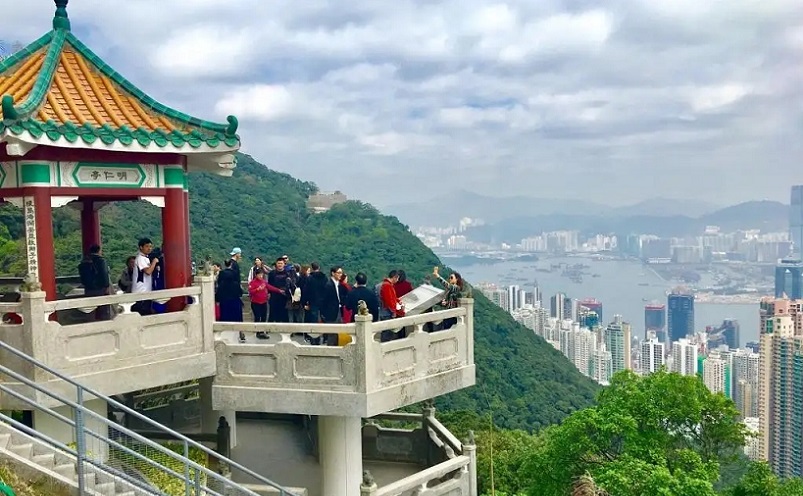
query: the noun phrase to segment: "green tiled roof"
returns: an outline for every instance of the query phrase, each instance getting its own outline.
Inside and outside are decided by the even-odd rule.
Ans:
[[[115,144],[181,148],[218,147],[236,148],[240,143],[237,134],[238,120],[230,115],[226,124],[216,123],[193,117],[161,104],[140,90],[108,65],[72,34],[66,11],[67,0],[56,0],[57,10],[53,22],[53,30],[23,49],[0,63],[0,86],[2,118],[0,133],[8,132],[17,136],[28,134],[38,140],[45,137],[53,142],[62,138],[71,144],[80,140],[86,145]]]

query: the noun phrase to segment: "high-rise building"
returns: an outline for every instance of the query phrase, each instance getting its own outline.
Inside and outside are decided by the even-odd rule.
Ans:
[[[665,365],[665,344],[654,337],[653,337],[641,343],[641,350],[640,361],[641,373],[645,375],[656,372]]]
[[[712,351],[708,356],[703,359],[702,372],[703,381],[710,391],[714,393],[722,393],[728,395],[730,386],[730,376],[726,362],[717,351]]]
[[[581,327],[589,329],[594,329],[600,325],[600,320],[598,316],[595,312],[584,307],[580,306],[577,311],[578,314],[576,320],[580,325]]]
[[[550,298],[550,312],[551,316],[560,320],[571,319],[575,319],[575,314],[573,311],[573,300],[562,293],[558,293]]]
[[[604,333],[604,341],[606,346],[606,350],[611,354],[611,374],[614,375],[622,370],[631,369],[631,327],[629,323],[623,321],[621,315],[616,315],[613,322],[608,325]]]
[[[697,371],[698,353],[698,346],[688,339],[684,338],[672,343],[672,358],[671,371],[676,372],[682,375],[696,375]]]
[[[789,226],[790,232],[790,239],[793,245],[793,253],[799,258],[803,258],[803,185],[794,185],[791,189]]]
[[[596,313],[599,322],[603,322],[603,307],[602,303],[594,298],[586,298],[578,301],[578,316],[577,320],[579,321],[579,313],[581,313],[583,308],[587,309]]]
[[[681,290],[674,290],[668,297],[667,313],[668,321],[668,334],[669,340],[673,342],[694,334],[694,295],[682,292]]]
[[[574,329],[574,343],[573,362],[579,371],[588,377],[592,377],[593,373],[593,362],[594,356],[597,346],[597,342],[596,335],[590,330],[578,327]]]
[[[799,299],[803,298],[803,263],[798,259],[780,259],[775,270],[775,297],[780,298]]]
[[[708,348],[713,349],[723,345],[729,348],[734,349],[739,348],[740,342],[740,327],[738,321],[733,319],[725,319],[719,327],[707,326],[706,329]]]
[[[649,331],[654,331],[659,340],[662,334],[665,336],[666,318],[666,309],[665,305],[659,304],[649,304],[644,307],[645,329],[645,339]]]
[[[754,417],[758,418],[759,367],[760,365],[760,355],[748,349],[740,349],[734,351],[731,357],[731,377],[732,397],[743,418]]]
[[[510,312],[508,291],[498,287],[494,284],[480,284],[479,288],[484,296],[485,296],[495,304],[506,311]]]
[[[758,403],[759,413],[759,430],[760,434],[759,453],[760,458],[767,461],[779,477],[800,477],[803,473],[803,316],[801,310],[802,300],[766,299],[761,302],[759,393]]]
[[[609,384],[612,376],[613,375],[611,367],[612,357],[610,352],[606,350],[605,344],[603,342],[597,349],[594,354],[593,369],[592,378],[600,384],[605,385]]]
[[[508,306],[508,311],[511,312],[515,311],[521,308],[524,304],[524,294],[519,285],[512,285],[507,288]]]

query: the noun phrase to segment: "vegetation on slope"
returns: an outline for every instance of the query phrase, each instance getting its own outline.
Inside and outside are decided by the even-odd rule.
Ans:
[[[70,491],[63,487],[58,486],[50,480],[45,478],[33,481],[27,479],[18,475],[16,470],[12,467],[0,462],[0,489],[3,483],[13,491],[16,496],[66,496],[70,495]],[[5,494],[1,489],[0,494]]]
[[[451,415],[446,418],[455,432],[462,434],[468,428],[477,429],[479,494],[490,495],[492,486],[497,496],[566,496],[570,494],[596,494],[616,496],[666,495],[677,496],[803,496],[803,483],[800,479],[778,480],[765,464],[747,462],[741,453],[747,434],[733,402],[721,394],[711,393],[697,376],[683,376],[662,371],[643,378],[625,370],[615,376],[610,387],[600,393],[597,405],[573,413],[560,425],[547,428],[534,435],[518,431],[491,431],[481,419]],[[594,487],[601,492],[581,492]]]
[[[242,155],[233,178],[201,174],[191,175],[190,184],[193,256],[199,261],[208,255],[222,261],[233,246],[241,247],[248,258],[259,255],[269,259],[284,254],[299,262],[319,261],[324,267],[341,263],[349,273],[366,272],[371,281],[378,282],[389,269],[404,268],[415,282],[424,278],[440,260],[394,217],[384,216],[369,205],[357,202],[342,203],[324,214],[309,214],[306,205],[307,197],[317,189],[314,185],[268,169],[248,156]],[[478,386],[439,399],[438,408],[450,410],[492,411],[497,425],[531,431],[560,421],[574,410],[590,405],[598,388],[558,352],[481,295],[476,295],[475,326],[475,357],[478,368]],[[161,226],[158,209],[141,202],[109,204],[101,212],[104,252],[115,276],[122,268],[126,257],[134,253],[137,237],[146,235],[159,242]],[[68,208],[55,210],[54,219],[59,274],[74,274],[80,258],[79,213]],[[0,272],[22,275],[22,225],[19,212],[11,206],[0,207],[0,224],[9,227],[6,232],[0,230]]]

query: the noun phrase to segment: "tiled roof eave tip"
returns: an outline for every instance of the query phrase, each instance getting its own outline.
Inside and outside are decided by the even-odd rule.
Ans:
[[[0,142],[6,142],[9,138],[33,145],[51,146],[59,148],[103,150],[119,152],[125,152],[166,153],[175,152],[189,155],[231,153],[238,151],[242,147],[238,136],[224,141],[219,141],[215,146],[204,142],[193,144],[186,142],[181,143],[170,141],[160,145],[155,142],[143,143],[135,140],[131,141],[123,141],[119,139],[96,139],[89,142],[81,139],[70,139],[63,135],[55,135],[41,134],[37,136],[27,130],[17,132],[6,125],[0,123]]]

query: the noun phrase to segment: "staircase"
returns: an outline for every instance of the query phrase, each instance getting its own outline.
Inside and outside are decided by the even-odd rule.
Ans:
[[[6,422],[7,418],[0,422],[0,459],[12,466],[17,473],[29,479],[47,478],[52,484],[80,494],[79,489],[76,457],[25,433],[25,425],[17,427]],[[93,468],[84,473],[83,493],[92,496],[151,496],[159,493],[130,483],[103,470]]]
[[[16,472],[31,480],[45,479],[66,492],[82,496],[260,496],[267,493],[279,496],[300,496],[305,491],[285,488],[228,458],[228,442],[215,451],[138,413],[113,399],[87,388],[0,340],[0,405],[14,404],[17,409],[33,411],[35,430],[4,412],[0,412],[0,462],[8,465]],[[108,415],[110,411],[136,418],[147,426],[147,436],[126,428]],[[243,474],[257,484],[242,485],[231,481],[232,470]],[[25,370],[27,377],[4,365],[14,361],[17,370]],[[27,378],[36,376],[38,383]]]

